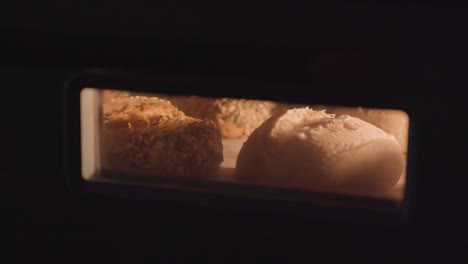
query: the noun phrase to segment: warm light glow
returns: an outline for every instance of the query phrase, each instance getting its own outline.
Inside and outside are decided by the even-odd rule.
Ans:
[[[221,98],[207,98],[195,96],[177,96],[84,88],[81,93],[81,141],[82,175],[85,180],[114,181],[113,175],[119,175],[118,182],[152,184],[162,177],[169,179],[178,178],[244,185],[250,185],[321,191],[402,201],[406,175],[406,165],[408,142],[409,116],[402,110],[341,107],[331,106],[286,104],[268,101]]]
[[[88,88],[84,88],[81,92],[80,97],[81,101],[80,102],[81,105],[80,110],[81,114],[80,118],[81,128],[81,149],[82,171],[82,177],[87,180],[89,180],[97,173],[99,164],[99,157],[98,153],[99,139],[99,130],[98,123],[99,117],[97,109],[100,102],[98,101],[99,97],[99,90]]]

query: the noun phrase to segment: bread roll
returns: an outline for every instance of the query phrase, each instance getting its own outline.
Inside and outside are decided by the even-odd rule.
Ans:
[[[240,151],[236,165],[237,175],[241,181],[246,182],[297,188],[341,191],[346,190],[377,191],[390,189],[396,184],[403,170],[403,157],[400,147],[392,134],[388,134],[375,126],[357,118],[345,115],[337,116],[321,111],[316,111],[306,107],[289,110],[271,117],[252,133]]]
[[[403,111],[399,110],[387,109],[376,109],[357,107],[332,107],[327,109],[328,113],[339,115],[348,115],[359,118],[376,126],[388,133],[393,135],[399,144],[402,149],[402,152],[406,154],[408,147],[408,141],[409,119],[408,115]]]
[[[394,135],[401,148],[404,158],[404,170],[399,180],[398,185],[404,184],[406,181],[406,171],[409,130],[409,119],[408,114],[401,110],[385,109],[376,109],[357,107],[333,107],[328,109],[329,113],[340,115],[348,115],[359,118],[376,126],[388,133]]]
[[[194,117],[213,121],[221,131],[222,138],[231,139],[248,137],[252,132],[256,128],[277,110],[278,104],[270,101],[241,99],[223,98],[218,99],[195,96],[183,97],[174,96],[166,98],[187,115]]]
[[[142,97],[117,98],[103,105],[102,150],[103,168],[109,170],[122,172],[139,173],[163,176],[188,177],[211,177],[223,161],[221,137],[219,130],[212,122],[188,117],[167,101],[154,97]]]

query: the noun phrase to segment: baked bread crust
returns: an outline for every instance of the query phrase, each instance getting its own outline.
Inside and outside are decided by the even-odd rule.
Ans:
[[[170,98],[171,102],[186,114],[194,117],[213,121],[220,129],[222,137],[227,139],[231,139],[247,137],[252,133],[254,129],[261,125],[267,119],[278,110],[278,104],[270,101],[241,99],[223,98],[216,99],[212,98],[205,98],[197,96]]]
[[[172,105],[169,101],[154,97],[137,97],[131,97],[114,99],[103,105],[102,148],[103,165],[104,169],[121,172],[140,173],[163,176],[186,177],[213,177],[223,160],[221,136],[218,128],[211,122],[189,117]]]

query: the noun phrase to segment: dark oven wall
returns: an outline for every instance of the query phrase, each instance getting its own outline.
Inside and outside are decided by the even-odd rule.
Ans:
[[[9,125],[3,131],[7,149],[14,159],[5,166],[6,184],[4,188],[7,200],[15,195],[18,199],[7,207],[16,223],[15,242],[26,251],[35,253],[21,256],[25,261],[37,257],[64,259],[70,255],[79,262],[90,258],[129,260],[150,257],[170,258],[227,256],[243,260],[249,255],[260,257],[274,256],[273,252],[286,256],[310,255],[340,257],[382,255],[391,260],[405,260],[409,256],[426,257],[456,252],[463,243],[458,243],[466,232],[465,221],[466,182],[463,178],[462,161],[467,156],[461,147],[467,141],[458,127],[463,109],[463,100],[459,91],[466,83],[462,73],[466,70],[464,41],[459,35],[466,21],[463,11],[454,9],[362,7],[350,6],[322,11],[289,7],[276,14],[258,16],[256,12],[239,16],[233,11],[241,8],[226,8],[214,13],[194,8],[181,9],[172,19],[172,8],[153,16],[149,16],[150,9],[138,9],[144,14],[126,13],[117,5],[115,13],[102,18],[97,7],[88,13],[89,20],[81,19],[73,13],[41,17],[31,9],[24,15],[27,23],[6,22],[2,24],[2,80],[8,98],[5,111]],[[195,207],[180,204],[139,202],[106,197],[81,197],[71,195],[65,185],[63,166],[63,121],[66,117],[61,104],[64,80],[73,73],[89,67],[113,68],[197,75],[223,79],[262,80],[319,87],[326,96],[338,96],[344,102],[356,92],[373,96],[386,96],[415,104],[417,109],[428,109],[420,121],[427,130],[420,134],[419,152],[427,167],[421,168],[415,197],[414,220],[410,227],[389,227],[331,222],[263,212]],[[293,90],[287,91],[247,90],[240,87],[239,94],[277,98],[299,102],[313,91]],[[56,4],[57,12],[67,10],[63,4]]]

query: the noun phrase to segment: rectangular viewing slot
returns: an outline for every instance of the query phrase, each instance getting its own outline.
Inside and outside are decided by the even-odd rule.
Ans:
[[[407,113],[401,110],[313,105],[301,105],[260,100],[225,98],[214,98],[143,93],[108,89],[83,88],[81,92],[81,139],[82,177],[87,181],[192,189],[199,191],[273,196],[280,199],[313,199],[309,197],[327,197],[345,203],[352,200],[380,201],[391,204],[393,208],[399,208],[403,200],[406,177],[409,119]]]

